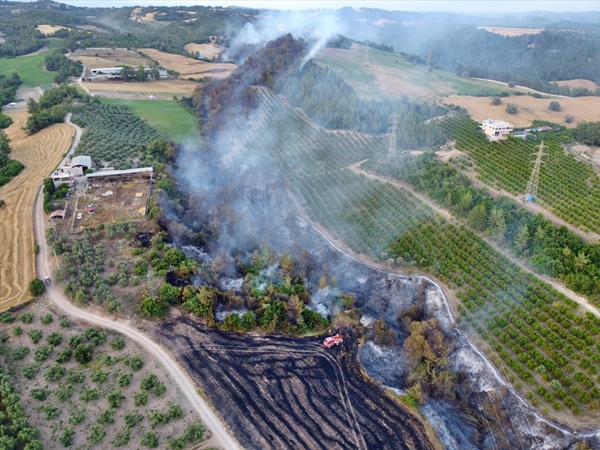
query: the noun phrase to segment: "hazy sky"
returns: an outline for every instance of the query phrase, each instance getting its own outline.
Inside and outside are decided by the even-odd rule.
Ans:
[[[388,10],[413,11],[439,11],[473,13],[514,12],[537,11],[535,10],[560,12],[571,11],[595,11],[600,21],[600,0],[585,0],[557,1],[547,0],[541,1],[498,0],[494,1],[488,0],[460,0],[456,1],[428,0],[415,1],[391,0],[308,0],[301,1],[291,0],[214,0],[210,1],[198,0],[57,0],[63,3],[79,6],[138,6],[161,5],[167,6],[188,5],[229,6],[235,5],[255,8],[278,9],[319,9],[330,8],[335,9],[347,6],[358,8],[362,7],[377,8]]]

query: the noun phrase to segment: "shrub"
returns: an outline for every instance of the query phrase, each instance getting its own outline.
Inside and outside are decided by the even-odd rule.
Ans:
[[[72,428],[65,428],[62,435],[59,438],[59,442],[65,447],[69,447],[73,444],[73,440],[72,437],[75,433],[74,429]]]
[[[85,337],[90,341],[96,346],[103,344],[106,340],[107,336],[105,332],[101,331],[95,327],[88,327],[84,332]]]
[[[53,317],[51,314],[47,314],[43,316],[40,319],[41,323],[46,325],[52,323],[53,321]]]
[[[563,109],[558,101],[552,101],[549,103],[548,110],[556,112],[559,112]]]
[[[30,380],[34,378],[36,376],[40,369],[40,365],[38,364],[32,364],[28,365],[24,365],[21,369],[21,372],[25,378],[29,379]]]
[[[64,328],[66,328],[70,327],[70,321],[65,317],[64,317],[59,321],[59,325]]]
[[[123,336],[119,335],[112,340],[110,344],[113,349],[116,350],[120,350],[124,348],[125,346],[125,340]]]
[[[133,370],[136,371],[140,370],[143,367],[144,363],[143,359],[139,356],[130,356],[132,357],[128,357],[124,360],[124,364]]]
[[[63,363],[67,362],[71,359],[72,355],[72,351],[69,348],[60,350],[55,360],[58,363]]]
[[[518,113],[518,108],[516,104],[512,103],[508,103],[505,110],[508,113],[513,115]]]
[[[20,326],[15,326],[12,331],[14,336],[20,336],[23,332],[23,328]]]
[[[114,389],[108,394],[107,399],[109,403],[109,404],[112,408],[116,408],[120,407],[121,403],[121,401],[125,399],[126,398],[122,393],[121,391],[115,390]]]
[[[103,427],[99,425],[94,425],[96,426],[91,427],[91,431],[87,438],[87,440],[91,442],[94,446],[95,445],[99,443],[103,440],[106,435],[106,432]]]
[[[158,447],[159,443],[159,436],[155,433],[153,431],[149,431],[143,435],[141,441],[141,445],[147,447],[151,448],[155,448]]]
[[[106,372],[99,370],[95,370],[91,372],[90,377],[91,381],[102,384],[106,382],[108,378],[108,372]]]
[[[69,369],[67,376],[67,381],[70,383],[82,383],[85,379],[85,373],[82,371],[74,369]]]
[[[89,344],[80,344],[75,348],[74,352],[74,356],[75,360],[79,362],[80,364],[84,364],[90,362],[93,358],[93,353],[94,347]]]
[[[15,321],[16,319],[10,312],[6,311],[0,315],[0,322],[3,323],[11,323]]]
[[[40,341],[43,335],[43,333],[42,331],[38,329],[33,329],[35,330],[30,330],[27,334],[32,340],[33,343],[36,344]]]
[[[129,441],[131,437],[131,431],[129,427],[125,426],[124,426],[116,433],[114,438],[111,442],[111,444],[115,447],[120,447],[126,445]]]
[[[110,424],[114,423],[115,417],[115,410],[111,409],[110,409],[103,411],[98,418],[98,422],[102,424]]]
[[[55,347],[59,345],[62,341],[62,333],[58,332],[54,332],[49,335],[48,335],[46,339],[49,344]]]
[[[15,360],[21,360],[25,358],[30,352],[30,351],[29,347],[24,346],[15,347],[12,353],[12,358]]]
[[[68,344],[71,348],[75,348],[80,345],[80,344],[82,340],[82,336],[80,335],[73,335],[68,338]]]
[[[117,381],[118,386],[123,387],[129,386],[130,382],[131,384],[132,376],[134,375],[130,374],[124,374],[119,377]]]
[[[159,380],[155,374],[151,373],[144,377],[141,381],[140,385],[141,389],[147,391],[151,392],[157,396],[161,395],[167,390],[163,382]]]
[[[567,114],[565,117],[565,123],[571,124],[574,120],[574,116]]]
[[[46,421],[47,420],[53,420],[59,417],[62,410],[52,405],[47,405],[42,407],[42,411],[44,412]]]
[[[139,413],[140,412],[134,411],[133,412],[126,414],[124,417],[125,422],[128,427],[131,428],[135,427],[138,424],[144,419],[144,416]]]
[[[53,351],[53,347],[45,345],[35,350],[34,355],[34,360],[38,362],[42,362],[46,360],[48,357]]]
[[[85,420],[86,416],[86,410],[83,408],[76,407],[71,411],[71,415],[68,422],[74,425],[77,425]]]
[[[100,392],[98,389],[94,388],[91,388],[87,389],[83,392],[82,393],[80,397],[83,401],[87,402],[97,400],[100,398]]]
[[[46,399],[50,392],[49,390],[40,388],[32,388],[30,392],[32,397],[37,400],[42,401],[46,400]]]
[[[494,97],[491,102],[491,104],[496,106],[501,104],[502,102],[500,98],[498,97]]]
[[[44,379],[47,381],[51,382],[55,382],[61,379],[66,373],[66,368],[56,363],[46,371],[44,375]]]
[[[138,394],[135,394],[134,397],[134,405],[137,406],[141,406],[146,405],[148,399],[147,394],[146,392],[142,392]]]
[[[62,402],[66,401],[67,400],[71,397],[74,392],[74,385],[72,384],[66,384],[56,389],[54,393],[58,400]]]
[[[43,281],[42,280],[36,278],[36,279],[32,280],[29,285],[29,289],[33,296],[37,297],[38,296],[42,295],[45,291],[45,286]]]
[[[33,313],[27,312],[29,313],[24,313],[18,318],[24,323],[28,323],[28,324],[32,323],[35,316]]]

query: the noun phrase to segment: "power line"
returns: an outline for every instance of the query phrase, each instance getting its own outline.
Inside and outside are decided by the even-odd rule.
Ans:
[[[526,188],[525,198],[524,198],[526,202],[536,202],[537,194],[539,183],[540,167],[543,162],[543,156],[548,155],[544,152],[543,154],[544,146],[543,140],[538,147],[538,150],[531,175]]]
[[[390,123],[391,124],[389,137],[388,154],[388,162],[395,161],[397,157],[397,139],[396,134],[398,121],[398,117],[395,112],[392,116]]]

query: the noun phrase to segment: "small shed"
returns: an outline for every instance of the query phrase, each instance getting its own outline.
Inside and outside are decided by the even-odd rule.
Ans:
[[[61,209],[53,211],[50,215],[50,219],[64,219],[66,211],[67,210]]]

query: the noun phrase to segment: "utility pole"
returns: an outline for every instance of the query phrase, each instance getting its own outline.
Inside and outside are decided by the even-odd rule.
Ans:
[[[364,65],[367,66],[368,66],[370,62],[369,57],[369,45],[367,42],[365,50],[365,60]]]
[[[391,123],[389,139],[388,152],[388,162],[395,161],[397,157],[397,140],[396,133],[398,120],[398,116],[395,112],[392,116],[390,123]]]
[[[538,187],[539,183],[540,167],[543,162],[543,156],[548,155],[544,152],[543,154],[544,146],[543,140],[538,147],[538,151],[534,162],[534,166],[529,180],[526,189],[524,200],[527,202],[535,202],[537,195]]]
[[[432,70],[431,61],[431,50],[429,49],[427,53],[427,60],[426,71],[429,73],[431,73],[433,69]]]

